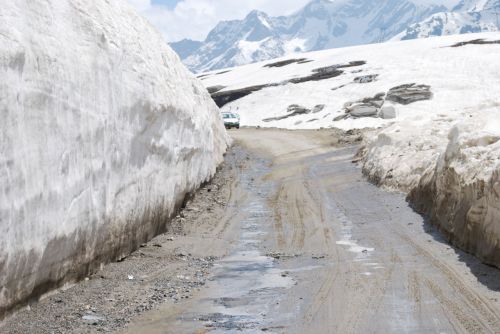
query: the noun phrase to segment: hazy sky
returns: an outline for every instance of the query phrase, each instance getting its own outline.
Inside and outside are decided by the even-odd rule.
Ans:
[[[189,38],[199,40],[203,40],[211,29],[221,20],[240,19],[244,17],[253,9],[259,9],[271,15],[285,15],[290,14],[298,10],[311,0],[126,0],[135,7],[154,25],[160,30],[165,37],[167,41],[177,41],[184,38]],[[450,6],[459,2],[459,0],[412,0],[416,3],[440,3]]]

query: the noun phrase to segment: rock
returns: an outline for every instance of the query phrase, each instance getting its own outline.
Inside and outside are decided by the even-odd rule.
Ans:
[[[371,105],[377,107],[377,108],[381,108],[383,105],[385,101],[381,98],[375,97],[371,98],[370,96],[370,98],[366,98],[358,102],[362,102],[362,103]]]
[[[226,88],[226,86],[220,85],[215,85],[217,86],[208,87],[207,89],[210,94],[213,94],[225,88]]]
[[[274,67],[283,67],[294,63],[298,63],[300,64],[304,63],[309,59],[305,58],[300,58],[296,59],[291,59],[270,63],[263,66],[266,67],[270,68]]]
[[[379,75],[377,74],[374,74],[370,75],[361,76],[354,78],[354,82],[357,83],[369,83],[375,81]]]
[[[296,115],[302,114],[306,114],[311,112],[311,110],[304,107],[296,104],[292,104],[287,108],[287,112],[290,113],[292,113]]]
[[[334,118],[333,120],[334,122],[339,121],[345,119],[349,117],[349,114],[345,113],[341,115]]]
[[[394,107],[390,106],[387,106],[380,109],[379,117],[383,118],[384,119],[392,119],[396,118],[396,111]]]
[[[82,317],[83,318],[81,319],[90,324],[97,325],[99,322],[104,321],[105,321],[105,318],[96,314],[87,314]]]
[[[358,104],[352,106],[348,108],[349,114],[353,117],[373,117],[377,115],[379,110],[378,108],[372,105],[368,104]]]
[[[317,105],[313,108],[312,113],[317,113],[322,111],[325,107],[325,105],[323,104],[319,104],[321,105]]]
[[[299,115],[308,114],[312,111],[311,110],[304,107],[296,104],[291,104],[287,109],[288,114],[281,116],[274,117],[265,119],[263,119],[264,122],[268,122],[281,120]]]
[[[414,83],[394,87],[390,89],[387,95],[386,100],[406,105],[419,101],[432,99],[433,95],[430,89],[431,87],[428,85],[417,85]]]

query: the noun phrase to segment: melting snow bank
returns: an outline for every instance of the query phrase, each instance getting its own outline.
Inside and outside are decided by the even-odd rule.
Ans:
[[[166,228],[167,220],[183,202],[186,195],[213,176],[227,146],[227,138],[217,108],[204,88],[181,64],[178,58],[151,27],[122,1],[17,0],[4,3],[0,15],[0,108],[2,117],[0,132],[0,317],[18,303],[39,295],[70,280],[80,279],[107,261],[119,259]]]
[[[451,119],[438,119],[421,124],[413,123],[395,125],[383,131],[368,144],[363,171],[375,182],[408,191],[408,198],[417,210],[428,215],[431,223],[436,224],[452,242],[463,249],[476,255],[487,263],[500,267],[500,107],[484,109],[476,114],[457,121],[452,127],[446,125]]]

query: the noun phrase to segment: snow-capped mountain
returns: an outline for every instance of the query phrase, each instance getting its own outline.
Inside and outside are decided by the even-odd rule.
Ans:
[[[251,12],[243,20],[223,21],[216,26],[201,45],[194,41],[185,40],[180,43],[171,44],[191,70],[198,72],[240,65],[274,58],[294,53],[385,41],[404,31],[410,25],[421,21],[436,13],[450,10],[442,5],[444,0],[428,0],[423,2],[415,0],[313,0],[300,11],[290,16],[272,17],[263,12],[255,11]]]
[[[394,37],[395,40],[404,40],[437,36],[490,31],[498,31],[500,28],[500,0],[462,0],[452,11],[433,14],[428,18],[421,22],[412,25],[403,32]]]

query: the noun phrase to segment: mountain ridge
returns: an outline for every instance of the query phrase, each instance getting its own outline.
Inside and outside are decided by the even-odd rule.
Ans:
[[[433,36],[439,33],[445,34],[449,31],[456,33],[487,31],[495,30],[492,24],[474,24],[470,22],[482,22],[481,13],[472,15],[480,15],[475,21],[469,18],[459,19],[463,13],[484,10],[485,3],[500,2],[500,0],[463,0],[449,7],[443,5],[443,1],[429,0],[425,4],[411,0],[313,0],[293,15],[273,17],[259,10],[252,11],[242,20],[221,21],[209,33],[204,42],[185,40],[170,44],[178,53],[186,66],[194,72],[201,72],[237,66],[299,53],[356,45],[384,42],[393,39],[408,39]],[[439,28],[442,22],[451,21],[461,22],[461,27],[454,29]]]

